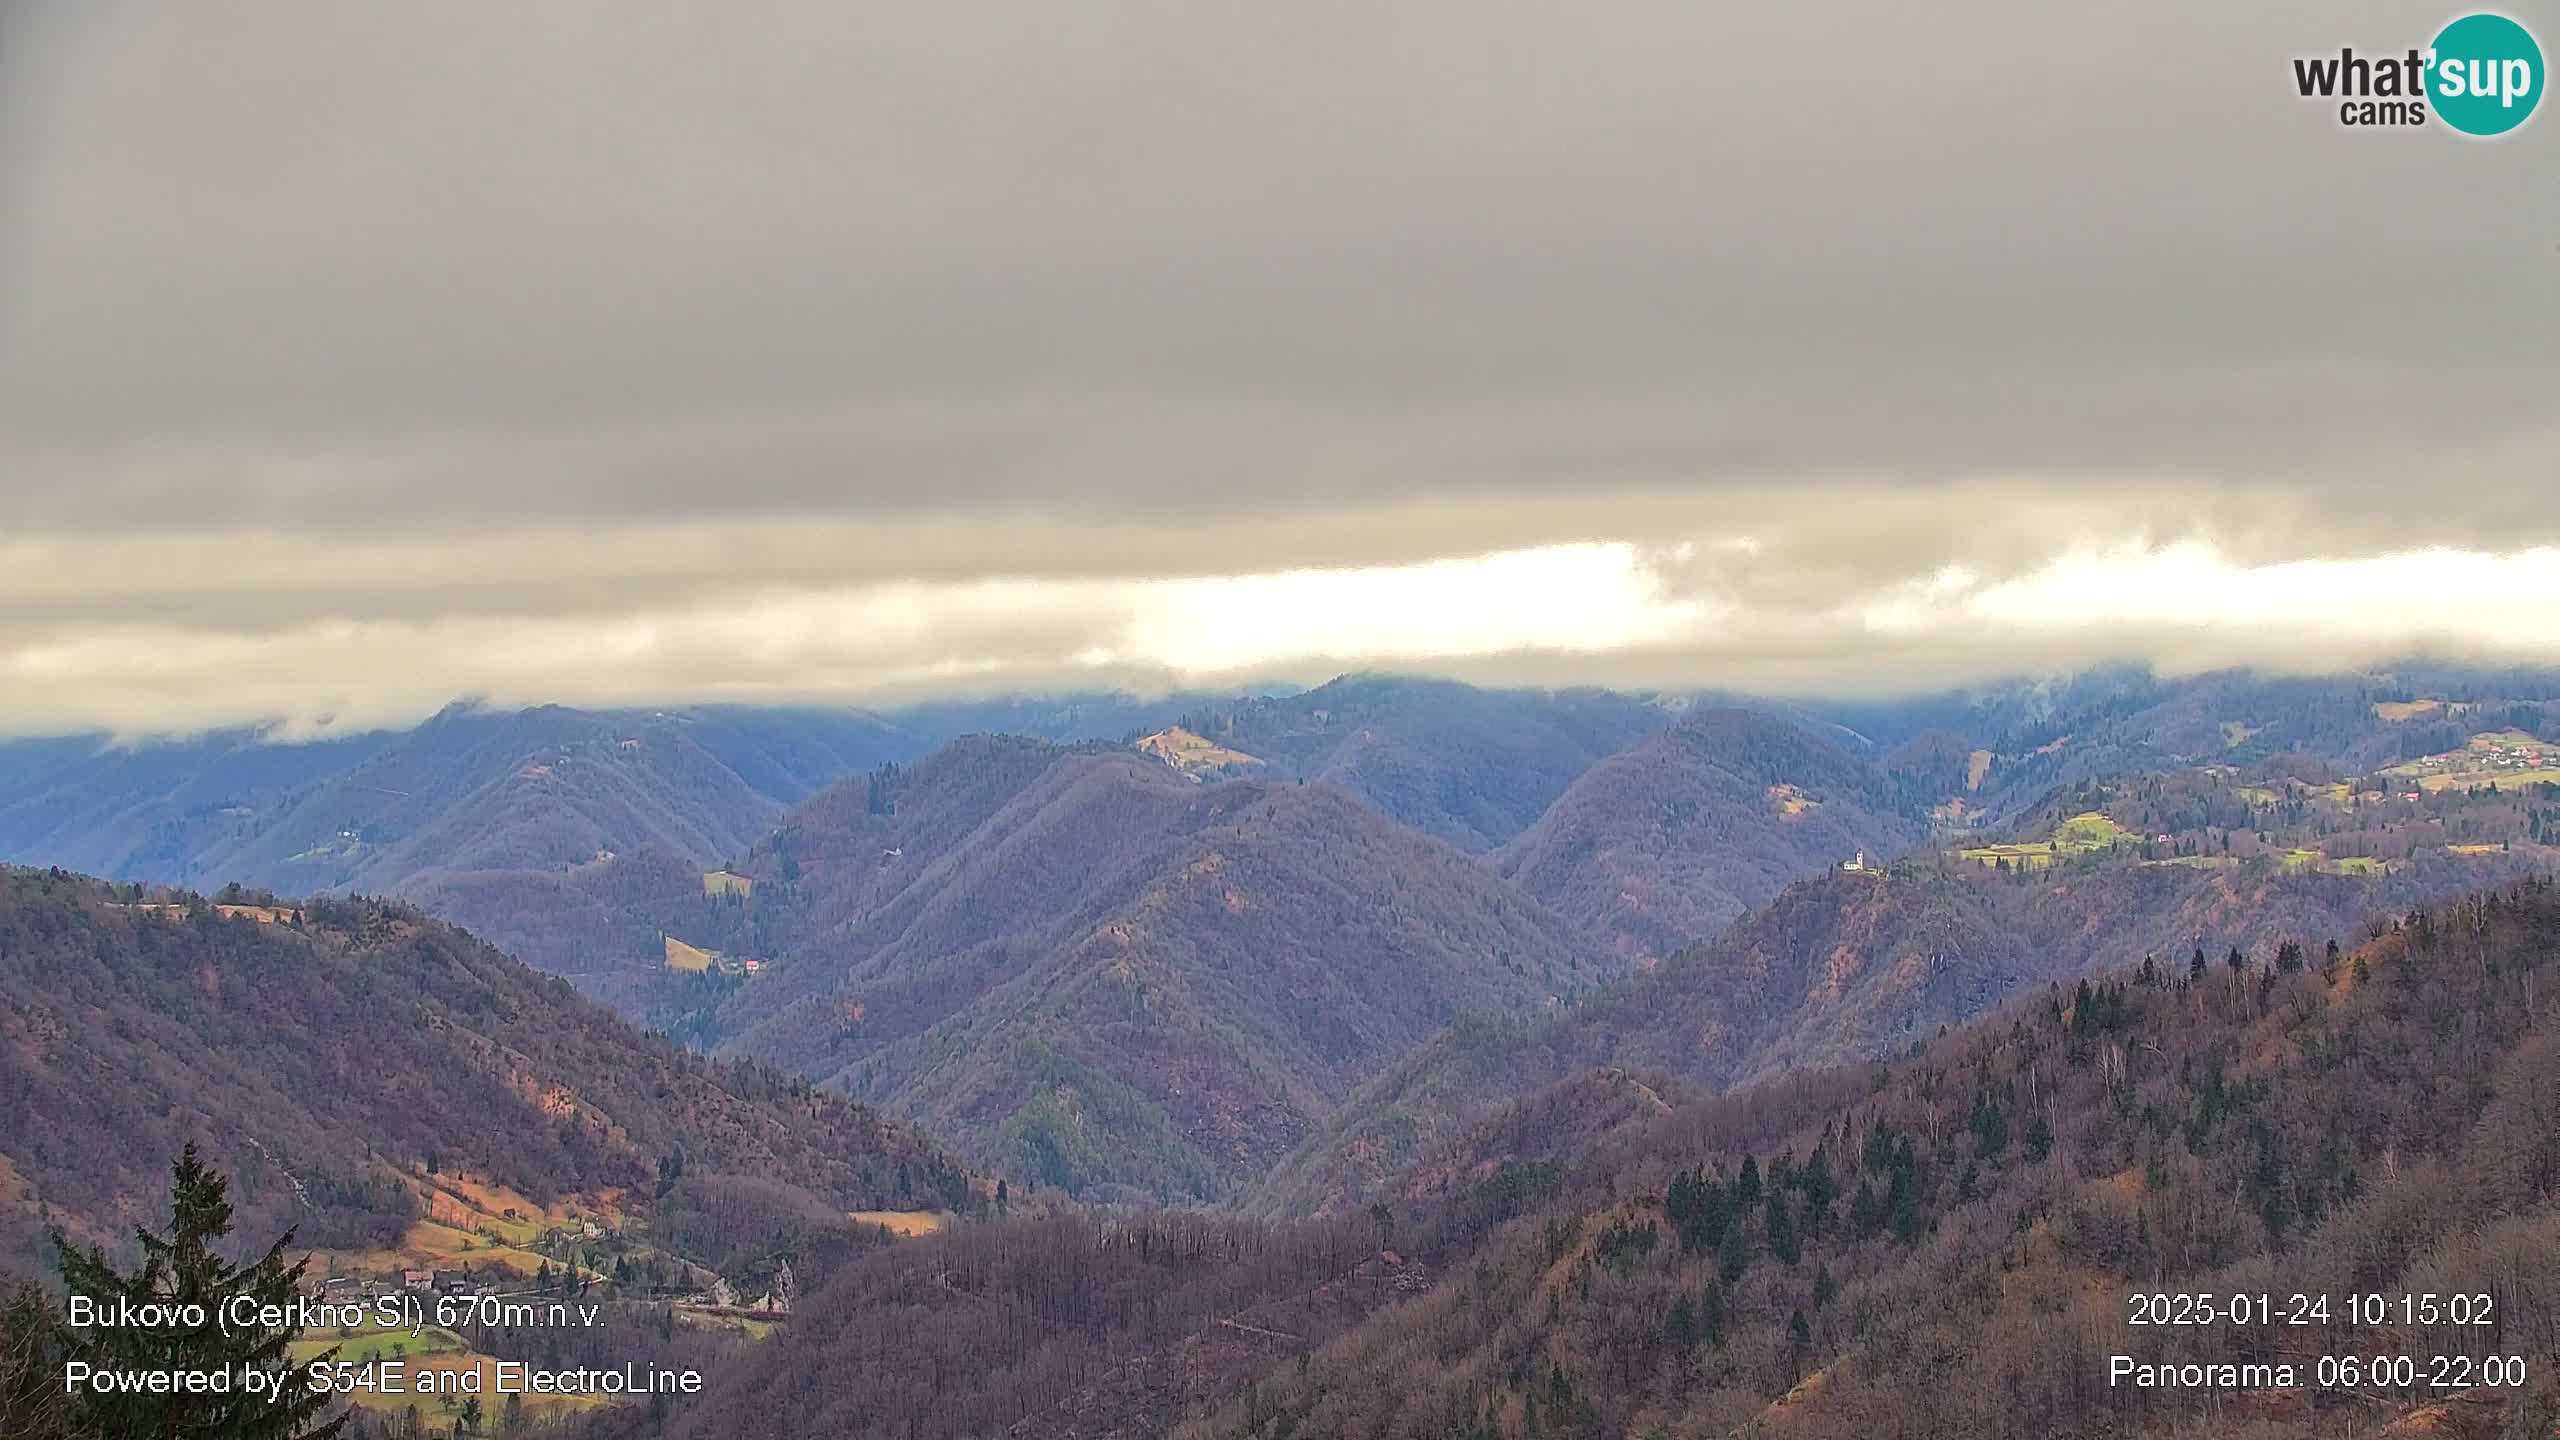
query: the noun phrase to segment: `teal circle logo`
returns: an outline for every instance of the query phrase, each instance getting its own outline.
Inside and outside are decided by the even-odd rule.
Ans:
[[[2433,41],[2426,78],[2426,97],[2437,115],[2456,130],[2473,136],[2496,136],[2515,129],[2534,112],[2546,84],[2545,58],[2533,35],[2517,22],[2501,15],[2480,12],[2448,24]]]

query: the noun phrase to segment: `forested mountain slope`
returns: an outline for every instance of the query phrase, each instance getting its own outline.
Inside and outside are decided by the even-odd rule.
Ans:
[[[1127,749],[980,737],[819,795],[736,863],[752,892],[708,902],[694,877],[666,876],[652,897],[624,898],[668,919],[682,941],[761,962],[753,980],[668,980],[663,1018],[684,1034],[848,1087],[989,1162],[1078,1192],[1119,1185],[1157,1196],[1210,1198],[1265,1167],[1355,1087],[1463,1012],[1540,1015],[1617,972],[1568,924],[1460,852],[1394,824],[1332,785],[1243,781],[1203,784]],[[580,883],[603,889],[622,883],[620,861]]]
[[[2543,1434],[2560,1414],[2560,1160],[2560,1049],[2552,1006],[2560,978],[2560,895],[2536,882],[2410,916],[2367,945],[2188,975],[2156,965],[2035,996],[1886,1063],[1801,1074],[1709,1101],[1665,1106],[1631,1080],[1582,1076],[1443,1156],[1378,1213],[1313,1225],[996,1223],[851,1264],[794,1326],[665,1422],[630,1411],[599,1420],[599,1434],[714,1440],[749,1434],[1299,1437],[1627,1435],[1842,1437],[2244,1434],[2264,1437]],[[2135,1325],[2136,1294],[2260,1294],[2270,1309],[2191,1324]],[[2115,1355],[2137,1364],[2294,1365],[2294,1372],[2168,1388],[2109,1382]],[[2320,1355],[2421,1356],[2413,1384],[2341,1379]],[[2398,1302],[2402,1294],[2478,1297],[2426,1319]],[[2489,1356],[2523,1356],[2522,1385],[2483,1385]],[[2347,1296],[2392,1297],[2368,1316]]]
[[[454,928],[399,905],[353,899],[290,904],[235,894],[226,905],[43,870],[0,871],[0,1214],[9,1253],[30,1254],[38,1214],[82,1237],[116,1242],[165,1187],[167,1161],[189,1139],[235,1177],[244,1234],[300,1225],[304,1245],[357,1248],[389,1244],[422,1215],[421,1176],[467,1172],[544,1204],[563,1194],[620,1191],[640,1209],[669,1172],[776,1182],[835,1210],[973,1204],[967,1172],[877,1112],[765,1067],[686,1054]]]
[[[0,741],[0,861],[60,866],[113,878],[185,883],[205,853],[240,841],[315,783],[355,768],[400,741],[393,731],[295,743],[277,742],[255,731],[231,729],[185,740],[120,744],[101,734]]]
[[[841,778],[923,755],[952,736],[994,726],[1064,739],[1122,738],[1165,720],[1201,697],[1092,696],[922,705],[901,712],[693,707],[662,711],[587,711],[554,706],[511,712],[457,704],[413,729],[307,743],[274,742],[244,730],[186,740],[115,743],[98,736],[0,742],[0,860],[67,867],[119,879],[206,886],[234,883],[296,895],[326,891],[398,895],[511,945],[539,967],[586,978],[606,951],[582,935],[565,949],[542,938],[575,934],[565,918],[537,928],[527,918],[546,904],[580,908],[568,872],[614,855],[644,853],[700,867],[741,851],[771,829],[789,807]]]
[[[1503,692],[1417,679],[1360,675],[1287,697],[1098,694],[933,702],[884,711],[695,706],[664,710],[495,709],[459,703],[412,729],[291,743],[245,728],[178,740],[89,735],[0,741],[0,858],[166,883],[409,891],[430,875],[577,863],[604,849],[656,848],[701,859],[733,852],[823,785],[887,762],[909,762],[962,735],[997,732],[1055,741],[1126,740],[1186,717],[1240,737],[1288,778],[1329,778],[1398,818],[1471,849],[1488,848],[1521,829],[1584,767],[1663,724],[1666,714],[1644,698],[1597,691]]]
[[[1696,713],[1587,769],[1530,827],[1496,854],[1497,867],[1531,894],[1596,931],[1633,960],[1655,960],[1714,933],[1795,881],[1863,854],[1880,862],[1926,839],[1928,811],[1941,795],[1788,721],[1750,711],[1719,709]]]
[[[2516,727],[2560,742],[2560,675],[2546,670],[2489,670],[2412,662],[2350,675],[2288,676],[2236,671],[2165,680],[2145,676],[2064,687],[2049,706],[2001,704],[1983,712],[1987,723],[1955,729],[1982,748],[1983,758],[1965,796],[1967,811],[2001,819],[2028,808],[2057,786],[2122,774],[2166,771],[2212,763],[2252,765],[2283,755],[2306,756],[2344,772],[2365,772],[2462,745],[2471,732]]]
[[[1586,769],[1669,723],[1677,710],[1653,697],[1596,690],[1534,691],[1484,690],[1452,682],[1355,673],[1297,695],[1197,706],[1181,722],[1196,734],[1265,762],[1269,778],[1326,781],[1366,800],[1389,818],[1470,852],[1490,851],[1519,835]]]
[[[1486,1108],[1591,1066],[1635,1067],[1709,1090],[1882,1053],[1996,1005],[2022,989],[2144,959],[2186,968],[2199,950],[2218,968],[2233,949],[2262,957],[2287,940],[2314,947],[2357,938],[2367,917],[2519,876],[2547,864],[2534,853],[2452,854],[2441,848],[2383,871],[2343,873],[2288,867],[2273,858],[2207,865],[2145,861],[2138,852],[2090,854],[2046,870],[2004,869],[1946,851],[1913,858],[1882,871],[1832,872],[1801,883],[1733,928],[1569,1012],[1530,1023],[1461,1025],[1408,1056],[1337,1112],[1247,1197],[1256,1210],[1280,1215],[1353,1203]]]
[[[604,716],[546,707],[501,717],[461,712],[430,721],[389,751],[314,787],[257,831],[200,857],[203,873],[293,894],[330,890],[397,894],[438,875],[491,871],[560,869],[621,848],[653,848],[692,856],[725,854],[768,829],[788,799],[901,743],[891,728],[873,721],[794,761],[750,766],[770,790],[758,787],[697,738],[703,722],[684,716]]]
[[[118,879],[187,884],[239,883],[297,894],[333,887],[392,892],[429,873],[572,863],[591,858],[599,846],[721,850],[762,832],[784,805],[845,774],[927,745],[882,718],[858,713],[708,708],[663,712],[592,712],[555,706],[504,712],[457,704],[413,729],[310,743],[270,742],[248,732],[117,745],[98,737],[0,744],[0,853],[18,862],[74,865]]]

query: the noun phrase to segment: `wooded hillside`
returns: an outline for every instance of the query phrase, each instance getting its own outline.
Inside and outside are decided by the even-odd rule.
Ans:
[[[2560,968],[2560,893],[2539,880],[2387,922],[2379,939],[2332,954],[2323,946],[2189,972],[2156,964],[2044,992],[1886,1063],[1804,1073],[1709,1101],[1665,1106],[1622,1077],[1581,1077],[1437,1161],[1430,1182],[1390,1206],[1310,1227],[996,1224],[852,1264],[795,1328],[661,1428],[640,1415],[609,1416],[602,1433],[721,1438],[773,1432],[782,1415],[843,1435],[1302,1437],[1621,1435],[1905,1436],[2542,1434],[2559,1414],[2560,1048],[2551,1029]],[[2107,1383],[2118,1353],[2149,1363],[2300,1362],[2318,1354],[2524,1356],[2526,1383],[2154,1390]],[[2152,1292],[2273,1295],[2271,1318],[2139,1327],[2133,1296]],[[2400,1294],[2478,1297],[2469,1325],[2401,1310]],[[2293,1294],[2328,1298],[2324,1321],[2286,1325]],[[2351,1294],[2395,1296],[2383,1313],[2356,1319]]]
[[[116,887],[56,871],[0,870],[0,1204],[13,1254],[30,1255],[40,1218],[112,1244],[164,1187],[167,1159],[190,1139],[235,1177],[244,1233],[271,1233],[296,1224],[306,1246],[358,1248],[392,1241],[420,1214],[417,1175],[467,1172],[543,1203],[564,1193],[624,1190],[639,1208],[671,1174],[750,1176],[785,1183],[837,1210],[975,1204],[966,1171],[878,1112],[766,1067],[685,1053],[467,935],[400,905],[358,900],[290,904],[251,894],[221,907],[198,896]]]
[[[665,1017],[683,1034],[848,1087],[1017,1176],[1081,1193],[1120,1187],[1154,1199],[1212,1199],[1267,1165],[1360,1083],[1463,1013],[1535,1015],[1563,1005],[1617,972],[1606,955],[1468,856],[1400,827],[1331,785],[1249,781],[1202,784],[1130,750],[981,737],[820,795],[736,863],[755,888],[710,907],[707,930],[681,939],[763,961],[755,980],[715,987],[695,1010]]]

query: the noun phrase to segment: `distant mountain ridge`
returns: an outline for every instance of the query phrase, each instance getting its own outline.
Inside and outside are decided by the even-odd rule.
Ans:
[[[991,1160],[1072,1190],[1115,1186],[1196,1199],[1221,1194],[1283,1151],[1361,1081],[1464,1012],[1536,1014],[1619,973],[1575,928],[1458,851],[1398,826],[1332,785],[1235,780],[1201,785],[1155,759],[1124,749],[981,736],[820,794],[736,862],[752,893],[709,900],[696,877],[657,870],[657,892],[621,902],[659,907],[689,943],[760,958],[762,974],[748,983],[665,982],[690,1011],[666,1017],[685,1034],[840,1084]],[[623,885],[620,860],[576,882],[597,892]]]
[[[1798,879],[1864,855],[1879,863],[1926,839],[1932,795],[1868,760],[1779,717],[1735,708],[1698,711],[1594,765],[1575,780],[1537,821],[1495,855],[1496,866],[1530,893],[1602,934],[1632,959],[1654,961],[1719,930]]]
[[[1213,743],[1251,755],[1271,768],[1273,778],[1326,781],[1365,799],[1390,818],[1471,853],[1491,851],[1525,831],[1587,768],[1666,725],[1677,713],[1676,703],[1651,695],[1595,690],[1498,690],[1403,676],[1352,673],[1300,694],[1222,703],[1185,712],[1183,727]]]
[[[403,895],[474,929],[496,931],[510,897],[609,855],[644,851],[704,864],[738,852],[767,832],[790,806],[847,775],[923,755],[953,735],[993,725],[1068,738],[1119,738],[1163,721],[1200,697],[1083,696],[915,707],[892,716],[860,711],[696,707],[646,711],[586,711],[554,706],[507,712],[457,703],[414,729],[299,744],[233,730],[186,741],[117,743],[93,736],[0,743],[0,860],[71,868],[115,879],[204,886],[234,883],[296,895],[328,891]]]

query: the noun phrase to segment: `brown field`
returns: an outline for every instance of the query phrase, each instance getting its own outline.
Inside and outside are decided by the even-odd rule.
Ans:
[[[2400,723],[2435,711],[2442,707],[2442,701],[2435,699],[2421,699],[2408,702],[2375,702],[2372,707],[2375,717],[2387,723]]]
[[[1975,749],[1968,755],[1967,791],[1978,790],[1992,768],[1995,758],[1992,751],[1985,749]]]
[[[1259,757],[1225,747],[1178,725],[1140,739],[1135,745],[1138,750],[1159,759],[1188,774],[1235,767],[1259,767],[1265,764]]]
[[[458,1227],[429,1220],[416,1222],[404,1233],[396,1247],[360,1251],[313,1252],[313,1269],[341,1273],[391,1275],[408,1268],[435,1269],[503,1267],[513,1273],[532,1275],[544,1264],[544,1256],[487,1238]]]
[[[753,878],[722,870],[705,873],[701,878],[705,895],[716,898],[733,894],[744,896],[752,894],[755,883]]]
[[[691,972],[708,971],[719,958],[717,953],[687,944],[670,935],[662,936],[664,945],[664,965],[669,969]]]
[[[574,1228],[588,1220],[609,1231],[622,1229],[621,1191],[567,1196],[546,1208],[505,1187],[454,1174],[412,1175],[405,1177],[425,1205],[426,1218],[412,1225],[392,1247],[355,1251],[315,1251],[310,1254],[313,1272],[391,1275],[409,1268],[501,1268],[520,1275],[535,1274],[546,1258],[527,1248],[547,1230]]]
[[[933,1233],[943,1228],[947,1218],[942,1212],[908,1212],[875,1210],[848,1212],[849,1218],[860,1223],[882,1226],[901,1238],[910,1238]]]

